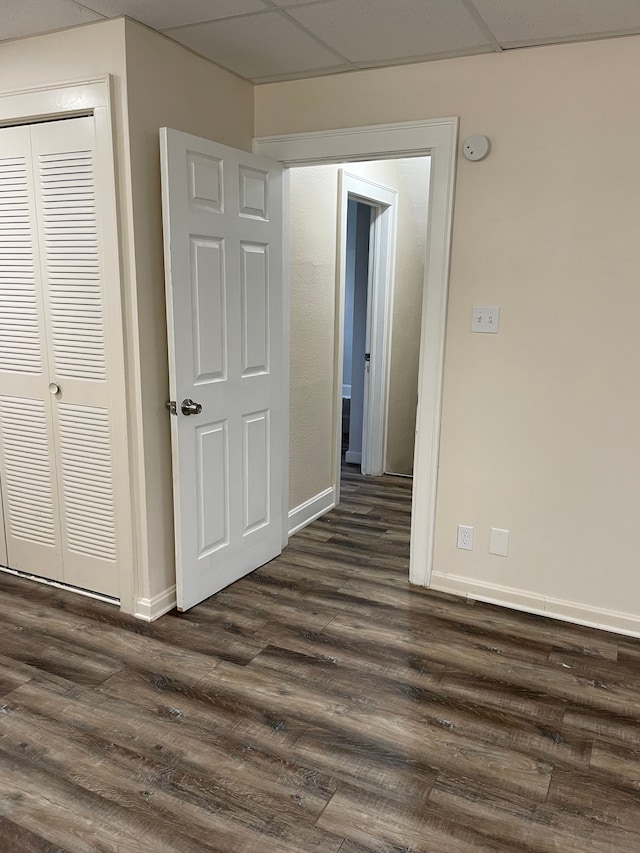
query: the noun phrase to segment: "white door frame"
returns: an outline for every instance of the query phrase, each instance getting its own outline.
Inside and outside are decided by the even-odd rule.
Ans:
[[[334,426],[336,443],[335,503],[339,503],[341,466],[341,428],[342,382],[344,355],[344,330],[346,274],[347,215],[349,199],[365,202],[378,212],[372,219],[370,237],[367,329],[368,333],[368,350],[371,354],[368,379],[365,383],[361,473],[378,476],[384,473],[386,450],[386,436],[391,323],[395,265],[395,246],[397,211],[397,191],[382,186],[341,169],[339,173],[339,209],[337,250],[339,269],[338,307],[336,320],[337,348],[337,372]]]
[[[112,113],[113,82],[110,74],[100,76],[0,92],[0,127],[15,124],[31,124],[50,119],[93,115],[95,124],[96,157],[105,173],[104,185],[110,188],[108,196],[103,198],[102,238],[103,262],[111,281],[123,281],[118,216],[115,149]],[[132,448],[129,439],[132,407],[128,405],[125,362],[123,296],[120,288],[111,287],[105,291],[105,312],[109,341],[112,434],[117,437],[118,452],[113,454],[114,476],[120,519],[120,529],[118,545],[120,609],[126,613],[134,613],[139,586],[137,553],[134,544],[135,520],[131,517],[135,504],[132,493],[135,470],[130,457]],[[84,592],[96,598],[100,595]]]
[[[458,127],[458,119],[454,117],[427,121],[380,125],[256,138],[253,147],[254,152],[279,160],[284,166],[293,166],[430,155],[431,159],[431,174],[420,349],[411,538],[410,582],[426,586],[430,583],[433,557],[446,321]]]

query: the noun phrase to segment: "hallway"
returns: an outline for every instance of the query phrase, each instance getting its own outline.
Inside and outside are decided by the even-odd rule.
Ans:
[[[108,605],[0,574],[0,849],[10,851],[215,851],[231,853],[483,853],[499,851],[630,851],[640,849],[640,821],[636,781],[640,776],[640,641],[409,587],[407,581],[411,480],[392,477],[370,479],[345,471],[341,506],[296,535],[281,557],[185,614],[171,614],[150,625],[135,621]]]

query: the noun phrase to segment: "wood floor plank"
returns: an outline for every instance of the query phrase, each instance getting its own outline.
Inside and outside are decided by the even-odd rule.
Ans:
[[[615,780],[601,773],[572,770],[554,770],[547,800],[547,807],[558,816],[558,821],[571,828],[575,835],[577,848],[581,837],[588,837],[594,832],[610,846],[603,849],[617,853],[640,850],[640,831],[638,823],[638,794],[617,785]],[[614,831],[618,829],[625,832],[625,841],[615,836]],[[576,825],[575,818],[581,822]]]
[[[43,835],[53,844],[72,851],[109,850],[132,850],[148,852],[171,853],[175,850],[174,841],[161,838],[151,824],[133,821],[126,812],[113,806],[107,799],[89,793],[62,778],[48,776],[39,768],[33,767],[23,759],[15,759],[6,752],[4,745],[0,740],[0,805],[5,816],[29,832]],[[175,842],[181,844],[184,840],[180,832],[175,832]]]
[[[104,647],[91,655],[87,655],[77,648],[75,644],[57,637],[49,633],[26,629],[26,627],[14,624],[5,624],[16,615],[15,611],[6,615],[6,623],[0,625],[0,648],[5,656],[45,673],[76,684],[98,685],[121,667],[122,663],[110,655],[104,654]],[[26,622],[23,611],[20,617]]]
[[[32,832],[0,815],[0,837],[4,846],[4,850],[14,853],[68,853],[70,852],[59,846],[46,841],[42,836]]]
[[[343,672],[333,664],[269,646],[254,661],[255,667],[270,670],[294,680],[303,688],[311,685],[339,702],[358,702],[360,706],[388,719],[419,716],[423,724],[463,736],[468,742],[512,749],[545,762],[564,767],[586,768],[590,762],[591,740],[581,735],[560,734],[558,729],[509,713],[502,708],[487,708],[481,704],[455,700],[435,689],[416,688],[401,681],[351,670]]]
[[[0,724],[0,749],[20,746],[19,740],[26,737],[24,761],[57,778],[68,778],[94,795],[93,786],[102,790],[101,801],[117,799],[114,808],[123,808],[128,803],[137,804],[135,819],[156,822],[158,832],[164,826],[165,837],[172,838],[170,819],[175,827],[176,849],[198,850],[197,840],[203,832],[214,833],[223,841],[212,846],[217,850],[246,849],[235,845],[246,835],[247,850],[259,850],[258,836],[273,840],[284,853],[295,853],[302,849],[331,853],[338,849],[338,839],[312,826],[333,791],[318,785],[310,773],[302,779],[287,779],[285,762],[265,761],[252,749],[237,757],[213,734],[200,730],[195,735],[179,726],[180,711],[172,707],[167,714],[148,715],[122,703],[78,689],[73,698],[46,696],[43,690],[26,685],[14,691]],[[65,745],[69,736],[54,737],[58,717],[79,734],[79,743]],[[44,762],[41,754],[54,748],[58,768]],[[36,747],[29,750],[39,727],[47,736],[36,738]],[[11,743],[7,739],[7,732],[18,730]],[[125,816],[120,815],[119,821],[125,827]],[[91,775],[92,758],[97,768]],[[109,736],[103,744],[101,734]]]
[[[396,751],[361,738],[353,739],[341,733],[316,726],[309,729],[297,739],[294,747],[296,755],[312,766],[322,769],[336,779],[375,794],[382,793],[390,799],[397,800],[406,808],[416,809],[425,803],[437,776],[437,771],[425,761],[418,758],[399,755]]]
[[[473,827],[495,843],[507,843],[513,851],[522,850],[544,853],[555,850],[570,853],[610,853],[614,851],[631,851],[637,848],[639,835],[624,828],[599,823],[580,811],[554,808],[552,804],[538,805],[524,802],[518,798],[507,798],[491,790],[464,779],[452,779],[444,775],[435,782],[429,800],[438,806],[441,812],[450,814],[458,824]]]
[[[232,670],[222,662],[216,670],[199,682],[198,689],[225,690],[241,702],[249,701],[257,695],[278,713],[284,714],[289,710],[299,718],[340,732],[354,739],[364,737],[383,746],[391,746],[401,755],[411,755],[426,760],[427,755],[434,768],[455,768],[458,772],[478,775],[489,780],[500,779],[505,788],[517,791],[526,791],[533,799],[543,800],[546,795],[552,769],[550,765],[531,756],[496,744],[488,744],[468,739],[445,727],[428,724],[421,713],[417,715],[398,715],[392,720],[374,710],[363,708],[359,702],[335,701],[332,696],[308,686],[303,689],[296,683],[288,679],[275,680],[269,675],[264,675],[256,668],[242,672]]]
[[[496,853],[507,853],[507,848],[500,844],[485,842],[479,834],[472,829],[458,825],[430,809],[410,810],[398,808],[394,802],[380,795],[375,795],[343,785],[319,820],[319,826],[330,826],[351,841],[368,846],[382,853],[395,853],[399,850],[409,850],[413,853]]]
[[[341,505],[294,537],[283,555],[185,614],[171,613],[154,623],[142,623],[104,603],[0,573],[0,606],[6,615],[0,627],[0,853],[127,853],[172,851],[230,853],[632,853],[640,850],[640,641],[411,586],[407,583],[411,480],[396,477],[364,478],[351,466],[345,466]]]

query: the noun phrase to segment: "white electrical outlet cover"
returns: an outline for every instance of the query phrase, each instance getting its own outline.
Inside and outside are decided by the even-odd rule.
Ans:
[[[473,535],[474,529],[472,526],[458,525],[457,536],[457,548],[465,550],[473,550]]]
[[[509,538],[509,530],[491,528],[490,538],[489,553],[505,557],[508,556]]]

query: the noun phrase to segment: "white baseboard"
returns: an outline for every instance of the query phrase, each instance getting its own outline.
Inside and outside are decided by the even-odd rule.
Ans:
[[[289,511],[288,515],[289,523],[289,534],[290,536],[297,532],[321,516],[335,507],[335,489],[333,486],[326,489],[293,509]]]
[[[345,462],[349,464],[361,464],[362,452],[346,451],[345,456]]]
[[[640,637],[640,616],[625,612],[609,610],[562,599],[542,595],[527,591],[495,584],[480,582],[467,578],[433,571],[430,585],[431,589],[463,596],[469,599],[495,604],[534,614],[546,616],[560,620],[634,637]]]
[[[150,622],[155,620],[176,607],[176,586],[174,584],[152,598],[138,598],[136,602],[136,607],[134,615],[136,618]]]

